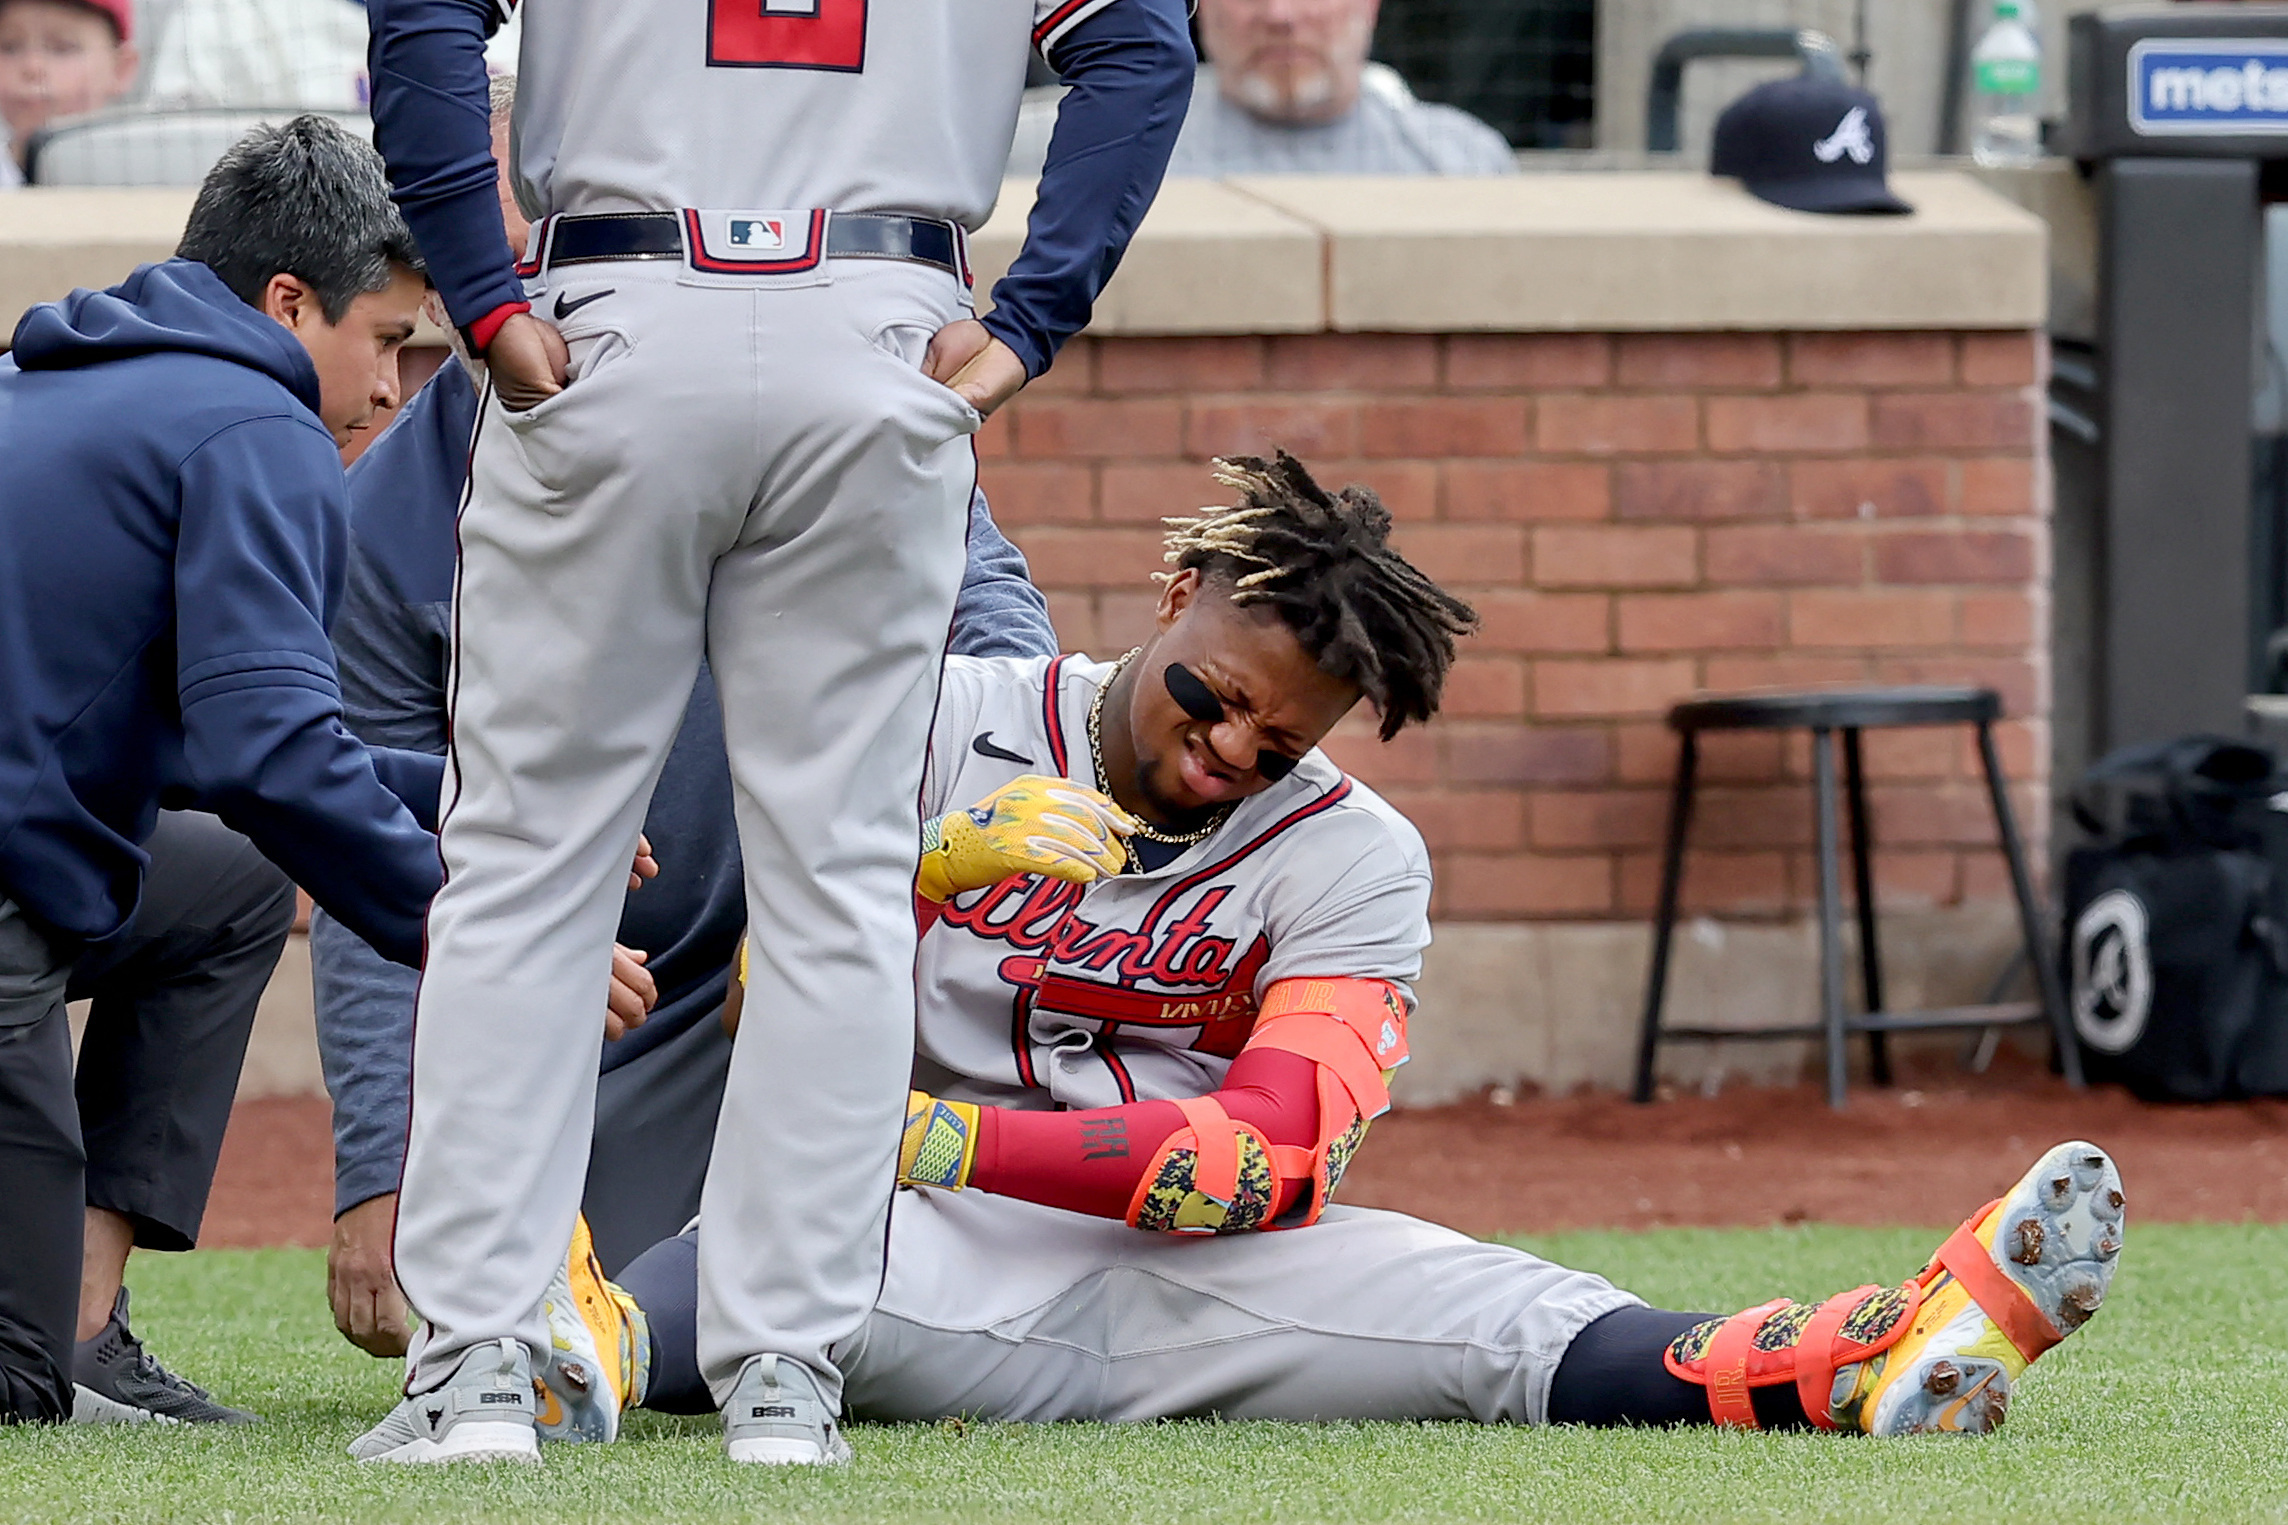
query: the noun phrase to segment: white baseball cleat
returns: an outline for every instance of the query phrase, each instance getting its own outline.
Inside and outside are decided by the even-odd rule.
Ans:
[[[768,1354],[749,1358],[724,1406],[725,1450],[730,1460],[744,1464],[825,1466],[847,1464],[852,1454],[811,1372],[799,1363]]]
[[[445,1383],[432,1391],[404,1399],[383,1421],[350,1445],[350,1454],[359,1461],[422,1464],[499,1460],[538,1464],[540,1458],[535,1421],[535,1399],[529,1357],[520,1341],[503,1340],[472,1347]]]

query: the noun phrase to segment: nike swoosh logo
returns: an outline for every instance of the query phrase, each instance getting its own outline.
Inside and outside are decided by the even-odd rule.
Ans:
[[[568,301],[566,295],[561,293],[556,298],[553,309],[553,318],[560,323],[584,307],[605,297],[615,294],[615,288],[608,288],[574,301]]]
[[[1935,1421],[1935,1427],[1941,1431],[1956,1432],[1961,1430],[1961,1420],[1972,1401],[1991,1384],[1996,1373],[1989,1370],[1970,1388],[1941,1410]]]
[[[991,738],[992,733],[988,731],[973,738],[972,748],[978,755],[1033,767],[1032,760],[1022,755],[995,745]]]

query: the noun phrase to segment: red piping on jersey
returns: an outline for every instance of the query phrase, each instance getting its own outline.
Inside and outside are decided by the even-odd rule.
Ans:
[[[1171,886],[1159,897],[1138,927],[1138,936],[1153,936],[1157,920],[1179,898],[1200,883],[1218,876],[1294,825],[1339,803],[1351,791],[1351,781],[1346,775],[1337,786],[1321,797],[1294,810],[1231,854],[1197,870]]]
[[[759,274],[781,274],[798,273],[815,268],[824,256],[824,238],[827,214],[822,208],[811,211],[807,248],[804,255],[792,259],[773,261],[722,261],[711,256],[705,251],[697,209],[686,209],[684,213],[688,242],[688,257],[694,269],[712,273]]]
[[[1136,1088],[1129,1071],[1112,1049],[1100,1045],[1096,1050],[1111,1073],[1122,1103],[1132,1103],[1137,1100]]]
[[[1066,655],[1060,655],[1052,660],[1045,673],[1044,706],[1044,725],[1049,747],[1052,770],[1056,775],[1068,778],[1067,763],[1068,756],[1058,702],[1062,668],[1070,658]],[[1098,787],[1102,787],[1104,781],[1098,780]]]
[[[1066,0],[1064,4],[1060,5],[1034,29],[1032,36],[1033,43],[1038,47],[1076,12],[1088,6],[1092,0]]]
[[[1029,1023],[1034,987],[1020,986],[1012,999],[1012,1045],[1020,1084],[1028,1088],[1040,1088],[1031,1054],[1032,1045],[1029,1033]]]

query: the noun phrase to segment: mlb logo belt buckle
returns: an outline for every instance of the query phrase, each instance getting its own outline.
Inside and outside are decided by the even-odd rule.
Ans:
[[[693,268],[703,271],[752,274],[791,273],[812,269],[824,258],[828,214],[822,209],[784,210],[686,210],[683,214],[689,239],[687,256]]]

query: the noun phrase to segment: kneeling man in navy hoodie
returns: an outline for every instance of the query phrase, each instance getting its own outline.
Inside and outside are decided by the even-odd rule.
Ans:
[[[0,938],[0,1339],[0,1419],[57,1419],[69,1412],[82,1251],[85,1157],[64,1003],[75,966],[134,923],[151,862],[147,849],[162,809],[206,812],[238,832],[346,925],[394,960],[419,963],[422,922],[441,871],[424,819],[435,812],[441,760],[365,747],[344,729],[327,623],[342,590],[350,538],[338,448],[397,398],[397,350],[411,334],[425,285],[419,258],[372,151],[323,118],[307,117],[242,139],[207,177],[174,260],[141,268],[120,286],[29,310],[0,366]]]

